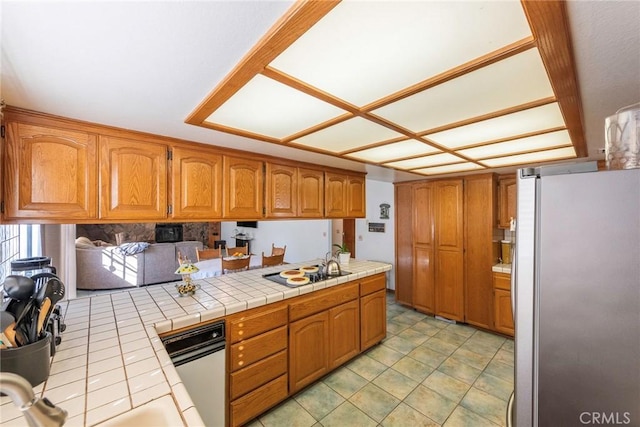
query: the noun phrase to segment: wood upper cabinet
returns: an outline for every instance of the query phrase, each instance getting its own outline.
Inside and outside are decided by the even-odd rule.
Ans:
[[[330,172],[325,172],[325,217],[332,218],[342,218],[347,216],[348,203],[347,202],[347,176],[342,174],[338,174]]]
[[[289,329],[289,392],[294,393],[324,375],[329,371],[329,311],[327,310],[291,323]]]
[[[298,210],[298,172],[296,167],[275,164],[268,162],[266,164],[265,184],[266,190],[266,217],[296,217]]]
[[[414,257],[413,252],[413,228],[407,224],[412,224],[413,218],[413,189],[412,184],[395,184],[395,229],[396,251],[395,278],[395,295],[396,301],[402,304],[413,305],[413,272],[414,266],[413,261]]]
[[[229,156],[224,156],[223,161],[223,174],[224,190],[223,215],[226,218],[241,219],[257,219],[262,218],[263,206],[263,161]]]
[[[347,217],[366,217],[366,206],[365,183],[365,178],[358,176],[348,176],[347,181]]]
[[[325,172],[325,217],[332,218],[357,217],[366,217],[365,183],[365,176],[341,174],[330,172]]]
[[[341,365],[355,356],[360,353],[360,307],[358,299],[353,301],[334,307],[329,310],[329,368],[333,369]]]
[[[167,167],[167,146],[150,142],[110,136],[100,136],[100,218],[111,220],[151,220],[167,218],[167,182],[168,178]]]
[[[298,216],[306,218],[322,218],[324,213],[324,172],[320,170],[309,169],[305,168],[298,168]]]
[[[494,174],[485,174],[465,177],[464,206],[465,250],[464,260],[465,270],[465,319],[467,323],[489,329],[493,328],[493,275],[491,269],[495,262],[492,245],[493,232],[496,222],[496,179]]]
[[[499,207],[498,224],[499,228],[503,228],[507,229],[510,228],[510,222],[511,218],[516,218],[516,177],[501,177],[499,180]]]
[[[222,155],[212,153],[210,150],[204,150],[187,146],[172,146],[171,185],[172,193],[171,197],[172,213],[172,219],[204,219],[208,220],[222,217]]]
[[[436,314],[453,320],[464,321],[464,271],[463,210],[463,180],[447,180],[445,181],[437,181],[434,185],[434,194],[436,202],[434,206],[435,233],[435,288]]]
[[[64,221],[93,219],[97,218],[97,137],[90,133],[60,128],[40,126],[12,121],[8,116],[7,125],[7,140],[4,165],[5,205],[4,218],[8,220],[30,218],[57,220]]]

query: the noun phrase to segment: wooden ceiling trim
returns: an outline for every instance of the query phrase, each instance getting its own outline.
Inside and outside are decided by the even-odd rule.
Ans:
[[[578,157],[584,157],[588,155],[583,124],[582,106],[569,28],[565,2],[556,0],[540,1],[534,1],[522,0],[521,2],[539,50],[553,88],[557,98],[575,149]]]
[[[218,108],[262,70],[281,53],[332,10],[341,1],[329,0],[318,1],[306,0],[300,0],[294,4],[258,42],[220,83],[196,108],[187,118],[185,122],[191,124],[200,125]]]
[[[345,121],[354,117],[353,113],[346,113],[339,116],[318,124],[306,129],[300,131],[294,134],[288,136],[282,139],[282,142],[287,144],[292,143],[296,140],[310,134],[314,133]]]
[[[522,150],[515,152],[490,156],[485,156],[477,159],[477,161],[481,162],[485,160],[495,159],[513,156],[525,154],[537,153],[561,148],[565,148],[572,147],[571,143],[566,144],[560,144],[552,146],[547,147],[543,149],[538,149]]]
[[[444,72],[383,98],[366,105],[361,108],[362,111],[371,111],[414,95],[441,84],[513,56],[526,51],[537,46],[532,36],[528,37],[501,48]]]
[[[507,115],[546,105],[557,101],[554,97],[549,97],[510,107],[500,110],[448,124],[417,133],[418,136],[424,136],[468,125],[473,124]]]
[[[564,156],[562,157],[556,157],[551,160],[547,160],[538,162],[526,161],[522,161],[514,163],[509,163],[504,165],[496,166],[489,166],[479,161],[477,162],[484,167],[490,169],[504,168],[522,165],[529,165],[538,163],[542,163],[555,162],[572,159],[575,159],[575,156]],[[541,153],[550,150],[536,150],[535,153]],[[489,159],[485,159],[482,161],[490,160],[499,157],[494,157]],[[518,154],[513,154],[509,156],[514,156]],[[508,155],[503,157],[509,157]],[[557,149],[556,147],[552,149]]]
[[[199,126],[213,130],[231,134],[239,136],[258,140],[271,143],[279,144],[283,145],[280,139],[275,138],[239,129],[205,121],[199,125]]]

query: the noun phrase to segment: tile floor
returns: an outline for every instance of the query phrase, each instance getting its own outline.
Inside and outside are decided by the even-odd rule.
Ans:
[[[444,322],[395,304],[393,294],[389,293],[387,298],[388,334],[383,342],[271,410],[252,422],[249,427],[316,426],[443,426],[447,427],[462,426],[476,427],[489,426],[504,426],[507,401],[513,389],[513,340],[481,331],[469,326]]]

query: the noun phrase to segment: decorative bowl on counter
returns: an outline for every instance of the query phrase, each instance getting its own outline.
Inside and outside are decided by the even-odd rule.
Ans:
[[[196,291],[196,290],[200,288],[200,284],[186,283],[176,284],[175,286],[178,291],[180,296],[194,295]]]

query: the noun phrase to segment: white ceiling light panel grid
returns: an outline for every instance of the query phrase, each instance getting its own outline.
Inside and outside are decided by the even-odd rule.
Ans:
[[[405,170],[453,163],[459,163],[464,161],[464,160],[450,153],[441,153],[417,158],[385,163],[385,166]]]
[[[497,49],[530,36],[531,32],[519,1],[510,0],[505,2],[485,1],[439,2],[432,1],[406,2],[385,1],[377,2],[343,1],[274,60],[270,66],[353,104],[362,106],[489,53]]]
[[[557,102],[542,106],[537,107],[463,126],[424,136],[427,138],[443,146],[453,149],[516,136],[566,126]]]
[[[464,163],[453,164],[426,168],[417,169],[410,171],[412,172],[419,173],[425,175],[435,175],[451,173],[464,172],[479,170],[484,169],[483,167],[474,163],[466,162]]]
[[[445,125],[495,112],[534,101],[554,96],[553,91],[537,48],[533,48],[512,57],[505,59],[386,106],[372,111],[375,114],[397,123],[415,133],[419,133]]]
[[[336,117],[345,113],[345,111],[332,105],[279,83],[262,75],[257,75],[252,79],[204,121],[258,134],[280,139]]]
[[[565,148],[560,148],[537,152],[490,159],[482,160],[483,164],[489,167],[499,167],[541,162],[573,158],[577,157],[573,147],[563,147]]]
[[[476,160],[481,159],[521,153],[532,151],[542,150],[564,146],[571,146],[571,140],[568,131],[562,130],[503,142],[461,150],[457,151],[462,155]]]
[[[365,119],[359,117],[355,117],[332,126],[301,137],[290,143],[293,145],[302,145],[313,148],[338,153],[353,150],[361,147],[404,136],[399,133]]]
[[[439,150],[427,144],[414,140],[407,140],[388,144],[363,150],[348,154],[346,156],[365,161],[377,163],[387,162],[396,159],[400,159],[438,152]]]

